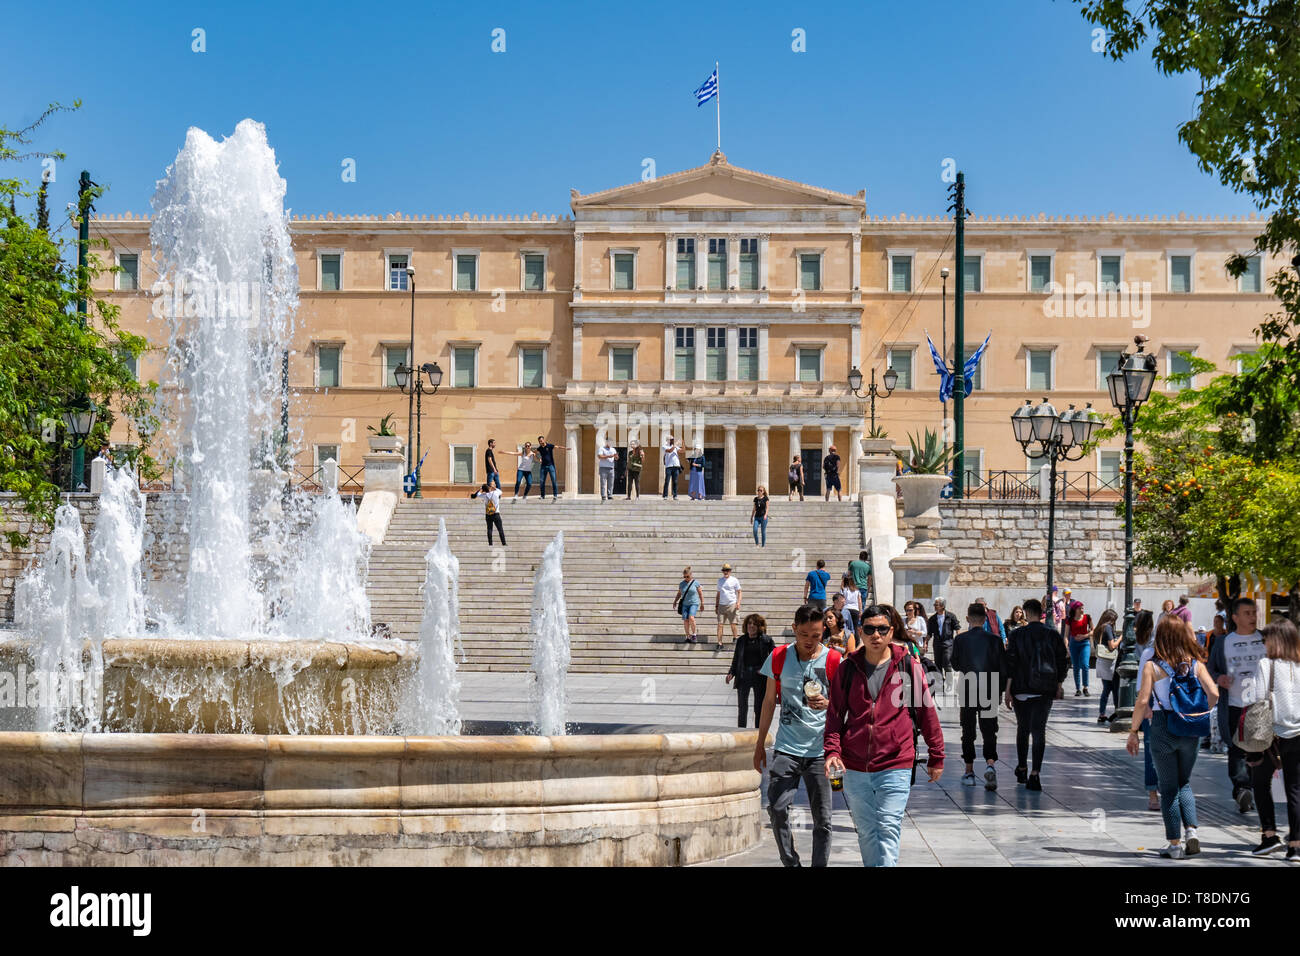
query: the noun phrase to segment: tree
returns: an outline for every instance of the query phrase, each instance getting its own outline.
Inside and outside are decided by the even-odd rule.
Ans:
[[[52,237],[16,212],[16,198],[31,196],[20,179],[0,178],[0,201],[9,211],[0,222],[0,490],[14,494],[12,502],[0,498],[0,518],[16,508],[48,524],[59,501],[59,489],[51,480],[52,467],[69,446],[62,419],[80,395],[88,397],[102,422],[99,434],[104,436],[117,408],[141,442],[135,456],[140,470],[154,469],[146,450],[159,422],[152,410],[156,383],[138,383],[122,358],[123,354],[138,356],[146,346],[145,340],[118,328],[118,308],[94,298],[89,284],[101,269],[92,255],[86,268],[66,266],[65,258],[75,260],[75,248]],[[0,162],[53,154],[19,153],[14,144],[27,146],[31,133],[60,106],[52,106],[31,126],[13,132],[0,126]],[[93,321],[83,324],[76,315],[76,302],[84,297]],[[13,530],[4,533],[12,546],[25,544],[25,537]]]

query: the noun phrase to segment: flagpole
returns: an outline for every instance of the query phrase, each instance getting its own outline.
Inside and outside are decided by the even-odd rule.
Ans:
[[[715,102],[717,121],[717,150],[721,153],[720,138],[720,85],[719,62],[715,60],[715,79],[716,87]]]

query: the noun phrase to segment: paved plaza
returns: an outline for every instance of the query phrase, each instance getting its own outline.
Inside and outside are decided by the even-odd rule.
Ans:
[[[903,830],[901,864],[915,866],[1002,866],[1021,865],[1286,866],[1279,857],[1256,860],[1246,852],[1259,841],[1256,813],[1241,814],[1230,798],[1225,756],[1201,751],[1193,776],[1202,845],[1201,856],[1175,863],[1157,858],[1156,851],[1164,842],[1160,812],[1147,810],[1141,758],[1130,758],[1124,751],[1125,737],[1096,724],[1097,697],[1076,698],[1069,696],[1053,705],[1041,793],[1031,793],[1015,783],[1014,714],[1000,709],[998,791],[961,785],[960,734],[953,705],[940,709],[947,759],[940,783],[919,782],[912,790]],[[724,730],[735,728],[736,696],[719,675],[571,675],[568,682],[570,721]],[[462,710],[467,719],[529,720],[528,674],[463,673]],[[855,831],[842,794],[834,794],[831,866],[860,866]],[[756,849],[707,866],[778,866],[780,861],[764,815],[764,838]],[[805,863],[811,858],[811,817],[801,788],[794,813],[796,847]],[[1274,779],[1274,796],[1283,826],[1286,817],[1280,782]]]

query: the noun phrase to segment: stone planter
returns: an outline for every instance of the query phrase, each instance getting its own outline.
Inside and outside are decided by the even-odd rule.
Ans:
[[[370,453],[375,454],[385,453],[392,454],[400,454],[403,446],[401,436],[385,436],[371,435],[368,439]]]
[[[860,440],[863,456],[882,455],[893,456],[893,441],[887,438],[881,439],[864,438]]]
[[[904,474],[894,478],[893,482],[903,493],[903,518],[939,517],[938,507],[943,489],[949,484],[951,479],[945,474]]]

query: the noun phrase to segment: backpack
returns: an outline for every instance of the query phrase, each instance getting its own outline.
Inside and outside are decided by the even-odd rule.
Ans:
[[[1172,735],[1183,737],[1204,737],[1210,734],[1210,709],[1207,695],[1198,678],[1194,667],[1186,674],[1180,675],[1164,661],[1154,661],[1170,678],[1169,701],[1171,706],[1168,711],[1167,728]]]
[[[776,648],[772,653],[771,660],[778,702],[781,696],[780,677],[783,669],[787,651],[793,646],[793,642]],[[826,667],[828,681],[835,679],[841,660],[841,654],[833,648],[828,648],[828,654]]]
[[[1030,693],[1054,695],[1059,683],[1056,662],[1052,651],[1050,634],[1045,638],[1031,634],[1025,634],[1029,644],[1028,663],[1028,684],[1026,691]]]
[[[1271,661],[1268,694],[1260,700],[1242,709],[1237,726],[1233,731],[1232,743],[1240,749],[1248,753],[1261,753],[1267,750],[1273,745],[1275,738],[1274,710],[1272,701],[1274,673],[1277,665],[1277,661]]]
[[[920,735],[920,724],[918,709],[915,705],[915,666],[910,663],[912,656],[906,650],[899,662],[899,670],[902,675],[904,700],[912,701],[907,708],[912,727],[912,741],[914,752],[910,781],[913,786],[916,780],[916,767],[920,761],[917,741]],[[847,701],[853,674],[859,669],[848,656],[844,661],[849,665],[839,669],[841,695],[846,701],[845,711],[841,718],[841,737],[845,732],[848,714]],[[922,657],[921,661],[923,668],[928,660]],[[935,667],[931,662],[930,667]]]

